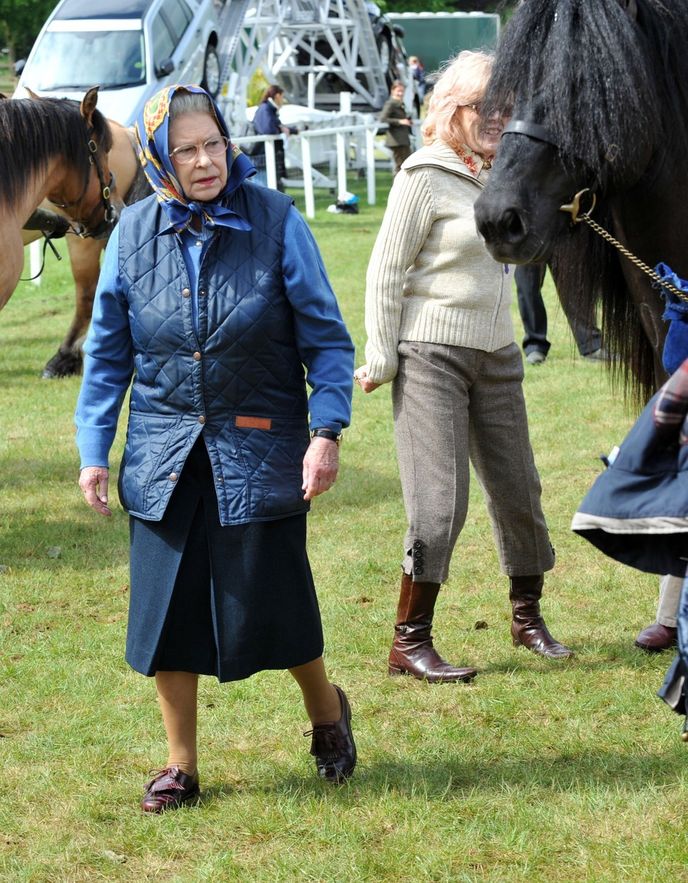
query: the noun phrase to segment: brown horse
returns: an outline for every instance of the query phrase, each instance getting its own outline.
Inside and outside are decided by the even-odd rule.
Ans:
[[[108,158],[113,139],[108,123],[96,108],[98,87],[93,87],[86,94],[80,104],[71,100],[43,98],[38,99],[0,100],[0,239],[3,243],[3,256],[0,265],[0,310],[7,303],[18,282],[23,264],[23,248],[22,227],[46,197],[62,209],[74,224],[74,231],[85,237],[106,236],[116,221],[116,213],[110,200],[111,179]]]
[[[66,335],[57,352],[49,360],[43,370],[43,377],[49,379],[79,374],[82,362],[81,345],[90,321],[94,297],[99,275],[101,255],[107,240],[69,236],[66,240],[75,284],[75,313]],[[134,130],[123,126],[113,120],[108,120],[112,136],[112,146],[109,156],[109,165],[113,176],[112,197],[119,207],[135,202],[152,192],[137,157]],[[24,238],[28,242],[37,237],[33,231]],[[43,207],[52,210],[61,211],[51,204],[46,202]]]

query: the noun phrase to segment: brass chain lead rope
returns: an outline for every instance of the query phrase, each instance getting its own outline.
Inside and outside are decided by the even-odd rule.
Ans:
[[[656,271],[651,268],[625,247],[606,230],[589,216],[596,206],[596,195],[587,188],[576,193],[571,203],[560,206],[560,210],[571,214],[572,223],[576,224],[584,221],[595,232],[616,248],[620,252],[632,263],[659,285],[670,291],[682,300],[688,301],[688,294],[662,278]],[[582,197],[588,193],[591,199],[591,204],[588,210],[582,213],[580,203]]]

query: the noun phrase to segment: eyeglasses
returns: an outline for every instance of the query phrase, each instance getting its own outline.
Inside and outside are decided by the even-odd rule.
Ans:
[[[181,164],[187,164],[193,162],[197,159],[200,150],[202,149],[208,157],[213,158],[218,157],[226,153],[229,142],[227,137],[218,135],[209,138],[200,144],[192,145],[183,145],[172,150],[169,155],[171,159]]]

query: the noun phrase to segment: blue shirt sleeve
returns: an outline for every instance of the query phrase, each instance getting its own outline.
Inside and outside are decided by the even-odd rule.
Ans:
[[[80,454],[81,466],[108,466],[108,457],[116,432],[119,413],[133,373],[133,352],[128,317],[128,307],[123,295],[118,271],[119,231],[115,226],[106,249],[95,297],[91,324],[84,347],[84,363],[83,378],[76,410],[77,444]]]
[[[313,235],[299,212],[292,206],[285,221],[282,269],[287,296],[293,308],[296,342],[300,357],[307,370],[307,382],[312,390],[309,400],[310,428],[328,428],[338,432],[350,424],[354,361],[354,347],[344,323]]]

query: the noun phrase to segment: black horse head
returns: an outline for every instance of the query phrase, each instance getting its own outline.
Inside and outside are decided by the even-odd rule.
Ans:
[[[688,198],[685,157],[688,153],[688,3],[662,0],[523,0],[503,34],[483,106],[485,113],[498,112],[509,116],[490,179],[475,208],[477,226],[494,258],[504,262],[522,263],[547,261],[552,267],[561,299],[588,312],[598,299],[603,301],[603,326],[608,344],[621,355],[621,373],[644,396],[658,379],[657,351],[661,343],[661,301],[648,284],[642,313],[638,306],[639,289],[629,294],[629,271],[612,248],[581,224],[574,227],[562,209],[580,189],[589,188],[597,194],[596,221],[611,228],[648,264],[672,260],[685,238],[685,230],[668,232],[667,216]],[[646,332],[650,343],[644,349],[633,341]],[[688,267],[674,267],[685,276]]]
[[[501,41],[484,106],[486,111],[510,109],[513,121],[505,130],[491,181],[476,206],[476,220],[490,250],[496,258],[517,263],[548,259],[557,238],[568,230],[568,219],[559,209],[580,189],[591,186],[601,197],[611,197],[632,187],[657,161],[686,147],[688,128],[688,3],[667,4],[654,0],[527,0],[519,6]]]

